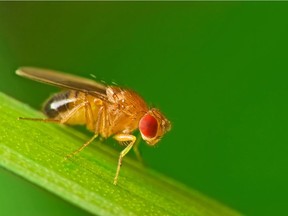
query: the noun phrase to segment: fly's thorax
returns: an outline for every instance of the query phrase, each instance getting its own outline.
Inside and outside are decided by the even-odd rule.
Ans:
[[[110,136],[114,134],[121,133],[130,133],[137,129],[139,122],[141,118],[148,110],[147,106],[145,102],[138,94],[131,90],[123,89],[115,86],[111,86],[107,88],[106,93],[108,98],[107,109],[107,125],[109,126],[107,130],[106,136]]]
[[[148,111],[148,108],[146,103],[141,96],[140,96],[135,92],[129,89],[123,89],[119,87],[111,86],[109,86],[106,91],[107,97],[109,102],[110,101],[119,111],[123,111],[131,114],[132,115],[144,113]]]

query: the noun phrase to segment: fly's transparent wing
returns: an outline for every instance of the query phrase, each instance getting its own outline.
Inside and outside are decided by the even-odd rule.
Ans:
[[[95,81],[77,76],[56,71],[45,69],[30,67],[20,67],[16,72],[16,74],[36,81],[49,84],[52,85],[63,88],[76,90],[92,95],[101,99],[107,100],[107,97],[106,92],[107,86],[99,83]]]

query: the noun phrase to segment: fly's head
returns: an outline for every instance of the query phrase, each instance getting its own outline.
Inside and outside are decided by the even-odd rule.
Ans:
[[[169,120],[157,109],[153,108],[154,109],[149,110],[141,119],[139,122],[139,129],[142,137],[149,145],[154,146],[163,136],[163,135],[171,129],[171,124]]]

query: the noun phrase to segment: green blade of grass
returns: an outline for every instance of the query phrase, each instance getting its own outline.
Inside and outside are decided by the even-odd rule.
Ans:
[[[64,156],[81,146],[89,138],[79,132],[68,127],[38,122],[17,120],[18,117],[41,117],[40,113],[0,92],[0,111],[1,115],[0,122],[0,165],[72,203],[92,213],[99,215],[195,215],[203,216],[211,215],[240,215],[239,213],[179,183],[149,169],[136,162],[128,157],[124,159],[117,186],[113,185],[113,180],[115,173],[119,152],[99,142],[95,142],[70,160],[63,162]]]

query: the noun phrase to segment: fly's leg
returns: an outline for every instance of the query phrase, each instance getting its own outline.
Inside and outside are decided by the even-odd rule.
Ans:
[[[120,169],[122,162],[123,157],[130,151],[134,144],[136,140],[136,137],[132,135],[128,134],[118,134],[113,137],[113,138],[118,141],[121,142],[129,142],[129,143],[124,150],[120,153],[117,167],[116,174],[114,180],[114,185],[118,184],[117,183],[120,170]]]
[[[103,133],[103,129],[104,129],[106,125],[105,116],[106,116],[105,109],[104,105],[101,105],[98,112],[97,122],[95,124],[95,130],[94,128],[95,133],[101,134],[102,131]]]
[[[60,123],[60,120],[52,119],[47,119],[35,118],[23,117],[19,117],[18,120],[23,120],[36,121],[47,122],[56,123]]]
[[[133,147],[134,152],[138,160],[143,164],[143,162],[144,162],[140,152],[139,149],[139,145],[141,140],[141,136],[139,132],[139,135],[138,135],[135,143]]]
[[[22,120],[29,120],[34,121],[49,122],[54,123],[65,124],[78,110],[85,106],[85,103],[82,103],[78,105],[73,108],[66,116],[61,119],[57,120],[59,119],[52,119],[46,118],[48,119],[34,118],[20,117],[17,119]]]
[[[89,123],[90,125],[90,121],[93,125],[95,125],[94,121],[95,121],[93,116],[93,112],[91,106],[89,102],[85,102],[85,116],[87,124]],[[98,137],[98,133],[96,130],[95,133],[93,137],[85,143],[79,148],[68,155],[64,158],[64,160],[68,160],[67,159],[72,157],[83,150],[86,147],[91,143],[92,143],[94,139]]]
[[[94,134],[94,136],[89,140],[85,143],[78,149],[73,152],[65,157],[64,160],[64,161],[68,159],[69,158],[73,157],[75,155],[80,152],[91,143],[92,143],[93,140],[98,137],[98,134]]]
[[[90,103],[86,101],[85,104],[85,115],[86,123],[88,128],[91,128],[92,131],[95,131],[95,120],[92,108]],[[98,134],[96,131],[95,134]]]

